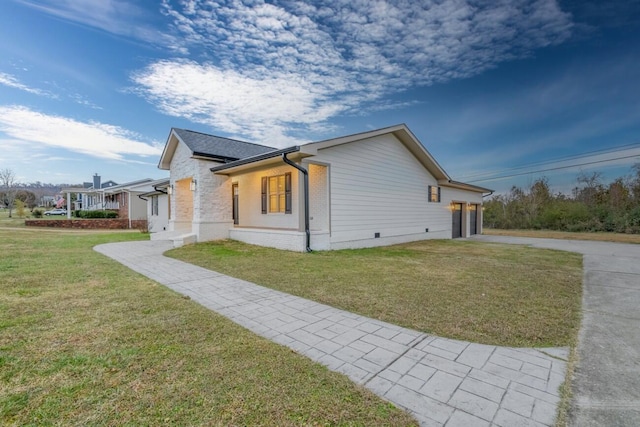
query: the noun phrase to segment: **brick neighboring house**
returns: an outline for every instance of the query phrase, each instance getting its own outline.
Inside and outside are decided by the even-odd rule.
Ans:
[[[117,183],[111,180],[105,182],[101,182],[101,176],[96,173],[92,178],[92,182],[84,182],[82,188],[87,191],[79,192],[73,192],[78,194],[74,203],[73,210],[91,210],[102,209],[101,202],[102,204],[101,190],[118,185]]]
[[[138,197],[155,190],[153,184],[158,182],[150,178],[146,178],[121,184],[117,184],[112,181],[108,181],[102,185],[100,182],[100,177],[96,174],[93,185],[89,188],[80,187],[76,188],[67,188],[62,190],[67,196],[67,200],[71,199],[71,194],[76,193],[81,203],[76,203],[76,210],[104,210],[117,211],[119,219],[127,219],[129,223],[129,228],[135,228],[146,229],[148,225],[147,210],[147,199]],[[71,218],[71,211],[68,211],[68,217]]]

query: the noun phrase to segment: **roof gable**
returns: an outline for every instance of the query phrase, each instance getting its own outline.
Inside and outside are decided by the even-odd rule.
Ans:
[[[313,147],[318,150],[344,144],[360,141],[382,135],[391,134],[395,136],[418,160],[437,180],[443,180],[448,181],[451,179],[446,172],[429,152],[408,128],[405,124],[400,124],[393,126],[379,129],[371,131],[354,134],[327,140],[305,144],[303,147]]]
[[[142,185],[147,184],[153,181],[150,177],[138,180],[129,182],[108,187],[103,187],[104,193],[115,193],[123,191],[128,191],[134,187]]]
[[[207,158],[224,162],[228,162],[258,155],[275,150],[275,148],[267,146],[221,137],[177,128],[172,128],[171,132],[161,157],[159,165],[159,169],[168,169],[172,158],[175,152],[178,142],[184,143],[190,150],[194,156]]]

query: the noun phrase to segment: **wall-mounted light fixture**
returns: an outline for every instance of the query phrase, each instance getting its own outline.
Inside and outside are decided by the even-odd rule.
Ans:
[[[173,193],[173,185],[171,185],[167,187],[167,193],[168,195],[172,195]]]
[[[197,182],[196,179],[192,179],[192,181],[190,183],[190,190],[192,191],[196,191],[197,186]]]

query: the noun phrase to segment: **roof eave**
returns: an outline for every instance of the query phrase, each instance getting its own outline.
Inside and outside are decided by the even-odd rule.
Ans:
[[[293,157],[293,160],[297,160],[314,155],[318,152],[312,148],[308,148],[304,146],[294,146],[242,159],[223,165],[210,168],[213,173],[223,175],[227,175],[275,163],[279,161],[278,158],[285,154],[291,154],[295,153],[298,155]]]
[[[481,193],[492,193],[494,190],[461,182],[452,180],[439,180],[438,183],[442,186],[460,189],[470,191]]]
[[[175,128],[171,128],[171,130],[158,164],[158,168],[162,170],[170,170],[170,166],[171,160],[174,154],[178,144],[181,140],[175,131]]]
[[[236,161],[241,159],[232,157],[218,156],[210,154],[198,152],[193,152],[192,156],[193,158],[197,158],[225,163],[228,163]]]

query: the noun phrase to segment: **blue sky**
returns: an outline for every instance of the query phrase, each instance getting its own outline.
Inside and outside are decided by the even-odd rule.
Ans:
[[[504,191],[514,185],[526,185],[544,174],[556,191],[569,191],[579,172],[603,171],[606,180],[630,173],[630,166],[640,161],[640,1],[450,0],[414,1],[336,0],[329,1],[189,0],[128,1],[122,0],[5,0],[0,3],[0,168],[11,167],[22,182],[80,183],[95,174],[119,182],[168,176],[156,166],[171,127],[179,127],[280,147],[405,123],[453,178]],[[578,163],[585,165],[535,173]]]

